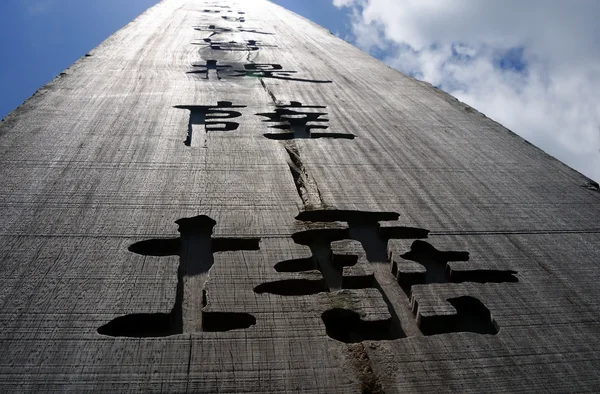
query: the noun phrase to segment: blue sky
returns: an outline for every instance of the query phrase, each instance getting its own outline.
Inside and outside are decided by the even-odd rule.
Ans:
[[[3,55],[0,70],[0,120],[31,96],[34,92],[53,78],[112,34],[159,1],[152,0],[0,0],[0,47]],[[275,2],[304,16],[340,34],[349,34],[349,19],[343,16],[350,11],[337,9],[333,3],[321,0],[279,0]]]
[[[272,0],[277,3],[312,20],[408,75],[432,83],[482,112],[591,178],[600,181],[600,49],[600,24],[596,22],[600,11],[600,0],[562,0],[391,0]],[[0,119],[5,116],[76,60],[159,0],[0,0],[0,46],[3,56],[0,66]]]

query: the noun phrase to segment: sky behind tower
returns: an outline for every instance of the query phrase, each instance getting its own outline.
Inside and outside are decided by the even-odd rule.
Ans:
[[[586,175],[600,181],[600,47],[599,0],[529,0],[525,2],[514,0],[328,0],[272,0],[277,3],[312,20],[401,71],[437,86],[477,109]],[[85,0],[3,0],[0,4],[0,44],[4,58],[0,66],[0,118],[4,117],[46,83],[110,35],[159,0]]]

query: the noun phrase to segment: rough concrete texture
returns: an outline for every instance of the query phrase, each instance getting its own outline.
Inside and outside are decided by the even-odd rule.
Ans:
[[[4,120],[0,129],[0,391],[147,392],[397,393],[404,392],[579,392],[600,390],[600,224],[600,195],[595,184],[478,112],[433,87],[400,74],[320,28],[267,1],[229,1],[164,0],[64,72]]]

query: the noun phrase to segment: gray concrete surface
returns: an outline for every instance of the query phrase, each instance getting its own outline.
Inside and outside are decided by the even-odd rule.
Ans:
[[[600,390],[600,224],[600,192],[589,180],[471,108],[431,86],[402,75],[317,26],[267,1],[220,1],[164,0],[85,56],[2,121],[0,131],[0,391],[271,393],[530,392],[591,392]]]

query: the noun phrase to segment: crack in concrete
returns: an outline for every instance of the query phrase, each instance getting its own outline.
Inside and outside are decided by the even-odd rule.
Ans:
[[[302,201],[304,206],[304,210],[322,209],[327,205],[323,201],[322,195],[316,181],[307,171],[302,160],[298,149],[296,145],[293,141],[289,141],[283,144],[286,151],[289,157],[288,165],[294,181],[298,194]]]

